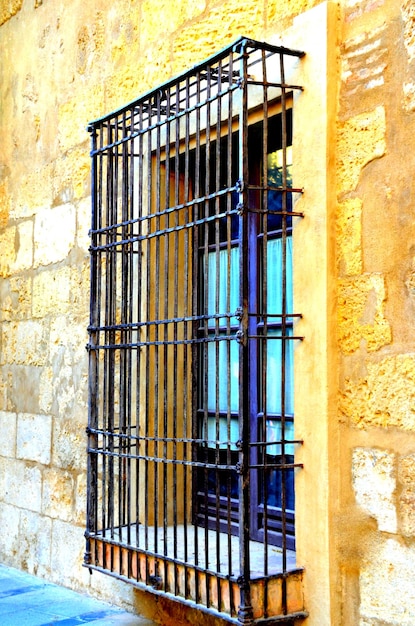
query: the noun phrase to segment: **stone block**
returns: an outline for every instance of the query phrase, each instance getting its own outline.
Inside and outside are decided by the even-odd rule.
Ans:
[[[408,82],[403,84],[402,101],[403,109],[408,112],[415,112],[415,82]]]
[[[30,511],[41,512],[42,475],[40,469],[34,466],[28,466],[25,462],[17,460],[13,461],[7,461],[7,471],[4,477],[3,490],[3,502],[16,506],[22,509],[26,509]]]
[[[0,524],[2,530],[0,534],[0,561],[6,563],[12,562],[16,567],[21,567],[21,563],[19,558],[20,534],[20,510],[17,506],[10,505],[2,501],[0,508]]]
[[[86,507],[87,477],[85,472],[76,476],[76,482],[74,498],[75,498],[75,523],[81,525],[85,525],[86,515]]]
[[[87,337],[86,330],[89,319],[89,285],[90,275],[89,260],[85,257],[79,257],[75,266],[71,266],[71,271],[70,290],[71,294],[70,298],[71,306],[71,320],[76,325],[81,325],[84,333],[81,343],[84,347]]]
[[[60,415],[71,415],[80,411],[86,411],[87,403],[86,393],[87,389],[87,381],[88,361],[85,347],[87,340],[86,328],[87,320],[83,318],[82,323],[75,322],[73,318],[60,316],[51,323],[49,339],[49,365],[42,370],[40,381],[40,405],[45,412],[54,412]]]
[[[90,195],[90,167],[89,144],[89,137],[85,129],[84,132],[84,142],[82,147],[72,149],[61,159],[56,163],[56,175],[55,204],[59,200],[63,203],[67,203],[78,200]],[[73,211],[73,207],[68,204]],[[66,204],[61,205],[66,207]]]
[[[74,206],[70,204],[66,204],[56,207],[43,209],[39,210],[35,217],[34,232],[34,246],[35,248],[34,261],[35,266],[43,265],[47,265],[58,262],[66,258],[73,247],[75,242],[76,224],[76,214]]]
[[[18,319],[28,319],[31,314],[31,279],[25,275],[19,276],[11,276],[8,280],[4,279],[0,281],[0,320],[5,321],[10,321]]]
[[[18,553],[21,564],[24,564],[24,569],[30,573],[42,577],[50,576],[51,535],[52,522],[48,517],[29,511],[21,511],[20,518],[19,549]]]
[[[93,104],[94,100],[102,98],[102,86],[96,86],[91,91],[86,89],[84,99],[72,98],[61,104],[58,111],[58,129],[59,143],[62,153],[70,151],[78,144],[83,144],[90,139],[86,127],[86,122],[90,119],[96,118],[96,108],[94,111]],[[63,161],[58,167],[64,167]],[[82,160],[84,161],[87,153]]]
[[[47,412],[39,410],[39,391],[40,377],[44,368],[31,365],[15,365],[2,366],[8,379],[7,394],[7,404],[8,410],[18,413],[36,413]]]
[[[39,381],[39,410],[45,413],[51,413],[53,406],[53,392],[54,394],[53,385],[54,376],[52,367],[44,367],[42,369]]]
[[[133,610],[135,593],[136,591],[132,585],[123,581],[114,579],[111,580],[109,576],[94,572],[93,576],[89,578],[89,583],[92,591],[101,598],[110,601],[115,595],[123,606],[131,607],[130,610]],[[137,604],[135,608],[137,611]]]
[[[0,248],[1,252],[0,259],[0,278],[8,277],[12,273],[16,256],[15,247],[16,233],[16,229],[13,225],[0,233]]]
[[[179,0],[173,5],[167,0],[157,0],[155,3],[150,0],[143,0],[141,8],[141,14],[143,22],[147,26],[142,31],[142,45],[146,47],[160,40],[160,15],[163,15],[165,27],[165,36],[171,35],[181,26],[202,15],[206,7],[206,0],[196,0],[190,3],[186,0]]]
[[[409,61],[415,60],[415,8],[414,4],[412,0],[405,0],[401,5],[401,12],[404,29],[403,30],[403,36],[405,48],[408,55]]]
[[[189,58],[192,58],[192,63],[203,60],[210,55],[216,52],[238,38],[241,33],[241,6],[239,0],[227,0],[216,5],[211,6],[209,11],[201,18],[181,28],[175,33],[174,42],[174,49],[172,59],[172,70],[173,76],[189,67]],[[244,34],[258,40],[263,33],[264,27],[264,4],[255,0],[248,0],[244,4],[244,23],[250,26]],[[199,59],[194,58],[194,41],[198,41]],[[304,5],[304,0],[299,1]],[[227,28],[222,28],[225,23]]]
[[[0,431],[2,434],[2,442],[0,450],[0,456],[7,457],[14,458],[16,451],[16,443],[17,421],[17,417],[15,413],[11,412],[0,411]],[[1,494],[0,499],[1,501]]]
[[[389,357],[376,362],[367,364],[367,375],[356,381],[350,379],[346,380],[340,398],[340,409],[342,414],[353,423],[362,428],[373,427],[394,427],[409,431],[415,431],[415,355],[408,354]]]
[[[75,319],[60,315],[52,321],[50,331],[50,361],[56,368],[55,375],[58,374],[57,368],[66,365],[74,368],[78,364],[83,364],[80,366],[85,367],[87,360],[87,356],[85,348],[87,340],[87,333],[85,324],[88,321],[86,316],[79,322]]]
[[[398,479],[401,484],[408,487],[415,487],[415,454],[410,454],[410,455],[399,458],[398,465]]]
[[[362,226],[361,222],[362,216],[362,201],[358,198],[349,199],[338,205],[337,229],[338,262],[340,274],[351,275],[357,275],[362,273]]]
[[[17,423],[17,458],[27,460],[34,461],[46,465],[50,464],[51,456],[52,417],[49,415],[18,414]]]
[[[2,230],[7,227],[10,211],[10,195],[8,189],[8,184],[7,180],[2,180],[0,183],[0,229]],[[0,171],[1,174],[1,168]]]
[[[62,314],[70,309],[70,301],[71,267],[64,267],[55,271],[51,270],[47,270],[36,274],[33,279],[33,300],[32,309],[34,318],[44,317],[49,314],[57,313]]]
[[[67,364],[62,364],[58,370],[55,362],[53,366],[52,385],[52,408],[57,411],[60,416],[65,416],[72,415],[85,407],[85,390],[81,386],[81,375],[80,366],[74,368]],[[86,383],[85,372],[82,382]]]
[[[406,487],[402,489],[399,498],[399,510],[400,528],[404,537],[411,537],[415,536],[415,487]]]
[[[399,513],[400,527],[404,536],[412,538],[415,534],[415,453],[404,457],[400,457],[398,461],[398,479],[401,486],[401,491],[399,496],[398,509]]]
[[[8,399],[8,389],[12,382],[11,379],[10,372],[6,372],[6,369],[3,365],[0,369],[0,410],[9,411],[13,411],[14,407],[10,406]]]
[[[369,351],[373,352],[390,343],[392,338],[390,325],[385,316],[384,311],[386,296],[384,277],[379,274],[366,274],[352,278],[346,278],[338,281],[338,328],[339,344],[344,354],[349,354],[359,349],[362,340],[364,340]]]
[[[33,264],[33,224],[32,220],[28,220],[18,225],[16,231],[16,257],[13,268],[14,272],[19,272],[30,268]]]
[[[42,513],[48,517],[54,519],[58,519],[69,522],[73,521],[73,513],[75,498],[75,482],[72,474],[61,470],[49,469],[43,473],[42,506]]]
[[[395,503],[396,478],[395,473],[395,455],[378,449],[358,448],[353,451],[352,462],[352,477],[353,487],[357,504],[369,515],[375,518],[380,531],[391,533],[397,533],[397,519]]]
[[[383,156],[386,151],[386,124],[384,107],[380,106],[373,110],[355,116],[341,124],[338,131],[338,167],[339,193],[354,191],[358,184],[363,167],[375,159]]]
[[[34,167],[23,176],[16,188],[13,189],[13,202],[10,208],[10,219],[16,219],[27,218],[35,215],[38,209],[52,205],[54,200],[55,178],[55,163],[49,163],[38,167]]]
[[[82,566],[85,549],[84,528],[75,526],[60,520],[53,520],[52,524],[51,557],[51,578],[52,582],[61,583],[65,580],[65,585],[74,589],[78,589],[83,576]]]
[[[347,96],[351,96],[357,92],[361,93],[384,84],[385,80],[384,72],[387,67],[387,62],[389,51],[383,42],[383,35],[387,25],[384,23],[379,26],[373,25],[369,32],[360,33],[356,36],[344,43],[342,59],[342,78],[344,89],[347,90]],[[364,2],[359,2],[358,6],[350,15],[356,17],[356,11],[362,11]]]
[[[46,339],[48,328],[39,322],[30,320],[24,320],[24,321],[4,323],[1,328],[2,343],[1,364],[43,365],[47,361],[48,345]]]
[[[0,26],[10,19],[20,11],[22,7],[23,0],[9,0],[6,2],[2,2],[0,5]]]
[[[88,361],[85,347],[87,340],[86,329],[87,321],[85,317],[79,323],[73,318],[60,316],[52,322],[49,339],[50,367],[44,370],[42,377],[42,406],[49,406],[60,415],[73,415],[83,411],[85,416],[87,409],[87,381]]]
[[[360,612],[362,620],[368,620],[373,619],[376,624],[387,624],[391,626],[413,626],[414,622],[415,590],[413,583],[413,573],[415,569],[415,549],[412,545],[407,546],[392,538],[376,538],[371,545],[367,546],[366,557],[361,564],[360,575]]]
[[[77,471],[83,471],[85,467],[85,457],[86,435],[85,433],[86,413],[82,416],[82,420],[68,419],[63,418],[54,420],[52,458],[53,466],[59,468]]]
[[[91,198],[86,198],[79,201],[77,205],[77,245],[86,253],[88,253],[91,242],[89,235],[89,231],[91,227]]]
[[[267,23],[274,23],[274,28],[276,29],[281,20],[295,16],[312,8],[316,4],[311,0],[293,0],[290,2],[281,2],[278,0],[271,0],[266,3],[265,4],[267,12]],[[280,27],[277,32],[281,31]]]

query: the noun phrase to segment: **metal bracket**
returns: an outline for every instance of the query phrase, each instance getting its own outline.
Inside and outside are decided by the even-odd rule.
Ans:
[[[155,589],[161,589],[162,587],[162,578],[159,576],[155,575],[151,575],[148,579],[149,584]]]
[[[244,184],[244,180],[242,179],[238,179],[235,184],[235,189],[237,193],[243,193],[245,187]]]

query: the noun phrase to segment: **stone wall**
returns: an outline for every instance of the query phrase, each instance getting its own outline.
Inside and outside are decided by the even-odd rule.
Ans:
[[[0,4],[0,367],[0,424],[3,442],[0,454],[0,558],[4,562],[52,580],[142,609],[145,596],[135,596],[128,585],[83,570],[87,389],[86,330],[88,320],[89,138],[85,129],[87,122],[129,101],[243,35],[283,44],[295,17],[320,3],[310,0],[179,0],[173,3],[162,0],[89,0],[3,0]],[[414,348],[415,272],[413,171],[415,164],[415,10],[411,0],[340,0],[337,5],[336,62],[329,75],[337,94],[335,119],[328,120],[337,138],[330,180],[338,201],[329,217],[327,240],[336,250],[336,261],[330,269],[338,298],[326,307],[337,317],[315,321],[333,329],[330,358],[335,367],[330,375],[331,410],[319,418],[328,425],[330,454],[321,467],[330,495],[330,508],[324,511],[330,530],[328,581],[329,608],[324,619],[309,615],[310,626],[414,626],[415,596],[411,580],[415,565],[415,352]],[[146,606],[153,616],[165,615],[163,602]]]
[[[413,136],[415,123],[413,100],[415,72],[414,55],[415,14],[413,3],[382,0],[376,2],[345,2],[342,8],[341,79],[338,132],[338,217],[337,221],[338,275],[338,339],[340,354],[339,412],[342,474],[337,537],[344,598],[341,623],[368,626],[386,625],[406,626],[415,623],[415,602],[410,573],[415,567],[415,510],[414,503],[415,400],[414,305],[412,286],[414,263],[414,205],[413,176],[414,164]]]

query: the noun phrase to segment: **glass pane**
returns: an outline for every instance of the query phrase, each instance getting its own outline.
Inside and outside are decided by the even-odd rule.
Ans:
[[[283,151],[280,149],[268,154],[267,168],[268,176],[268,185],[274,187],[283,187]],[[269,190],[267,195],[268,211],[275,212],[281,212],[283,209],[283,193],[280,191]],[[268,217],[267,227],[269,232],[282,229],[282,216],[271,213]],[[288,146],[286,150],[287,173],[286,184],[287,187],[292,187],[292,147]],[[292,192],[286,193],[286,211],[292,211]],[[292,225],[292,218],[288,215],[286,224],[289,229]]]
[[[268,161],[267,165],[268,169],[268,181],[269,185],[280,187],[283,186],[283,150],[280,149],[268,154]],[[287,173],[287,186],[292,186],[292,146],[287,146],[286,151]]]
[[[265,482],[262,486],[263,491],[260,495],[260,502],[269,506],[282,507],[282,483],[285,483],[286,510],[294,510],[295,505],[294,482],[294,469],[280,470],[273,468],[265,471]],[[267,455],[267,462],[276,464],[281,463],[281,457]],[[288,454],[285,458],[286,463],[293,463],[294,457]]]
[[[282,313],[283,273],[282,261],[283,255],[283,241],[280,237],[275,239],[268,240],[267,245],[267,314],[275,313],[277,315]],[[293,312],[292,276],[292,237],[286,237],[286,312]],[[281,318],[270,318],[269,321],[281,322]]]
[[[229,411],[234,412],[238,412],[239,396],[238,390],[239,374],[238,356],[239,352],[237,341],[233,340],[208,343],[208,410],[214,412],[218,411],[225,412]]]
[[[239,304],[239,248],[232,247],[229,254],[227,249],[216,252],[212,252],[208,254],[208,296],[207,311],[208,315],[216,315],[235,312]],[[227,318],[222,318],[218,321],[221,329],[227,327]],[[209,328],[214,328],[216,323],[215,318],[208,321]],[[236,318],[231,318],[230,324],[234,325],[237,321]]]
[[[267,455],[277,456],[282,454],[280,442],[282,438],[281,419],[267,419],[266,424],[266,442],[276,442],[275,445],[270,445],[266,447]],[[293,421],[287,421],[285,423],[285,440],[294,440],[294,425]],[[294,455],[294,444],[287,444],[285,447],[285,454]]]
[[[285,415],[293,415],[294,409],[293,380],[293,342],[290,340],[285,340],[285,386],[283,391],[282,386],[282,371],[283,365],[282,358],[282,339],[270,339],[265,341],[264,352],[263,358],[266,358],[266,398],[263,398],[263,404],[262,411],[268,414],[273,414],[280,415],[282,412],[282,395],[284,392],[285,408]],[[281,329],[268,329],[267,337],[281,337]],[[286,332],[287,336],[292,336],[292,328],[287,328]]]
[[[236,443],[239,438],[239,433],[238,418],[230,418],[229,420],[225,417],[219,417],[217,418],[213,417],[208,417],[208,438],[209,442],[218,441],[218,447],[222,449],[228,448],[228,442],[230,450],[236,450]],[[218,427],[218,440],[217,437],[217,425]]]

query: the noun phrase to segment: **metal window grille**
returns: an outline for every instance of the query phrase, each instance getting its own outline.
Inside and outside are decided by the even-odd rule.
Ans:
[[[291,144],[294,94],[302,88],[286,79],[303,53],[242,38],[227,49],[125,107],[90,124],[92,155],[91,297],[89,336],[88,497],[85,566],[132,582],[240,624],[288,623],[305,615],[301,602],[289,600],[301,584],[302,571],[296,567],[294,551],[294,446],[292,396],[292,353],[296,313],[292,310],[291,237],[295,217],[293,197],[301,191],[291,183]]]

